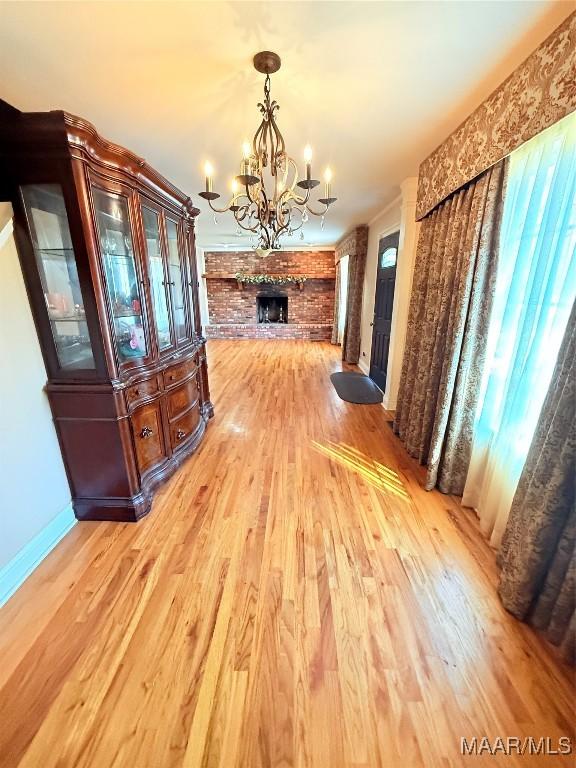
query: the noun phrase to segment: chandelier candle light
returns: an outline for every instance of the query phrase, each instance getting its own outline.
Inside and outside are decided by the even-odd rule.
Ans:
[[[300,238],[304,238],[302,227],[308,220],[308,212],[323,219],[329,208],[336,200],[331,191],[332,171],[327,167],[324,176],[325,183],[324,196],[317,201],[324,207],[316,211],[310,204],[310,192],[321,183],[312,178],[312,148],[308,145],[304,149],[305,178],[299,179],[297,163],[286,153],[284,139],[277,125],[275,113],[280,106],[270,98],[270,75],[279,70],[281,63],[280,57],[272,52],[265,51],[254,55],[254,68],[265,75],[264,100],[257,105],[263,118],[251,144],[244,141],[239,175],[231,182],[232,196],[230,202],[224,208],[217,208],[212,203],[221,196],[213,190],[214,169],[208,161],[205,165],[205,191],[199,193],[216,213],[232,212],[239,227],[254,235],[256,251],[262,256],[267,256],[271,251],[279,248],[281,235],[291,235],[300,230]]]

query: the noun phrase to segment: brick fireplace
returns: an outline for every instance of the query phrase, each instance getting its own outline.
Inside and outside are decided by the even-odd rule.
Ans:
[[[330,341],[334,310],[335,268],[333,251],[292,251],[274,252],[264,259],[251,252],[204,252],[209,321],[205,330],[207,338],[279,338]],[[250,275],[261,274],[308,277],[302,287],[295,283],[280,284],[272,283],[239,285],[235,277],[238,272]]]

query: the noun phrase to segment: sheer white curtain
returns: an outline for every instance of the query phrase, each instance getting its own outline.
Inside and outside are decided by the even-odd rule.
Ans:
[[[346,320],[347,308],[348,282],[348,278],[349,256],[347,255],[340,259],[340,293],[338,299],[339,303],[338,326],[338,344],[342,344]]]
[[[549,384],[576,292],[576,114],[572,114],[524,145],[510,156],[509,172],[501,234],[500,260],[496,284],[496,294],[491,318],[485,372],[475,425],[471,461],[461,503],[476,509],[482,529],[494,547],[499,547],[515,492]]]

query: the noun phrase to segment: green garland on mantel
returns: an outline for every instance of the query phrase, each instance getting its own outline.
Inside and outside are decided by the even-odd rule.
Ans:
[[[302,286],[306,282],[307,278],[306,276],[297,276],[291,275],[275,276],[264,274],[250,274],[238,273],[234,276],[239,283],[250,284],[264,284],[262,283],[278,284],[282,285],[292,283]]]

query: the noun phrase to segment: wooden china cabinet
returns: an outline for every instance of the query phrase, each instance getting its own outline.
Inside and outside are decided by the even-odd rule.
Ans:
[[[48,375],[46,387],[73,496],[74,511],[78,519],[136,521],[150,510],[153,489],[198,447],[213,411],[209,393],[204,339],[201,334],[193,221],[198,213],[190,199],[130,151],[102,139],[91,124],[66,112],[23,113],[0,101],[0,198],[13,204],[15,239]]]

